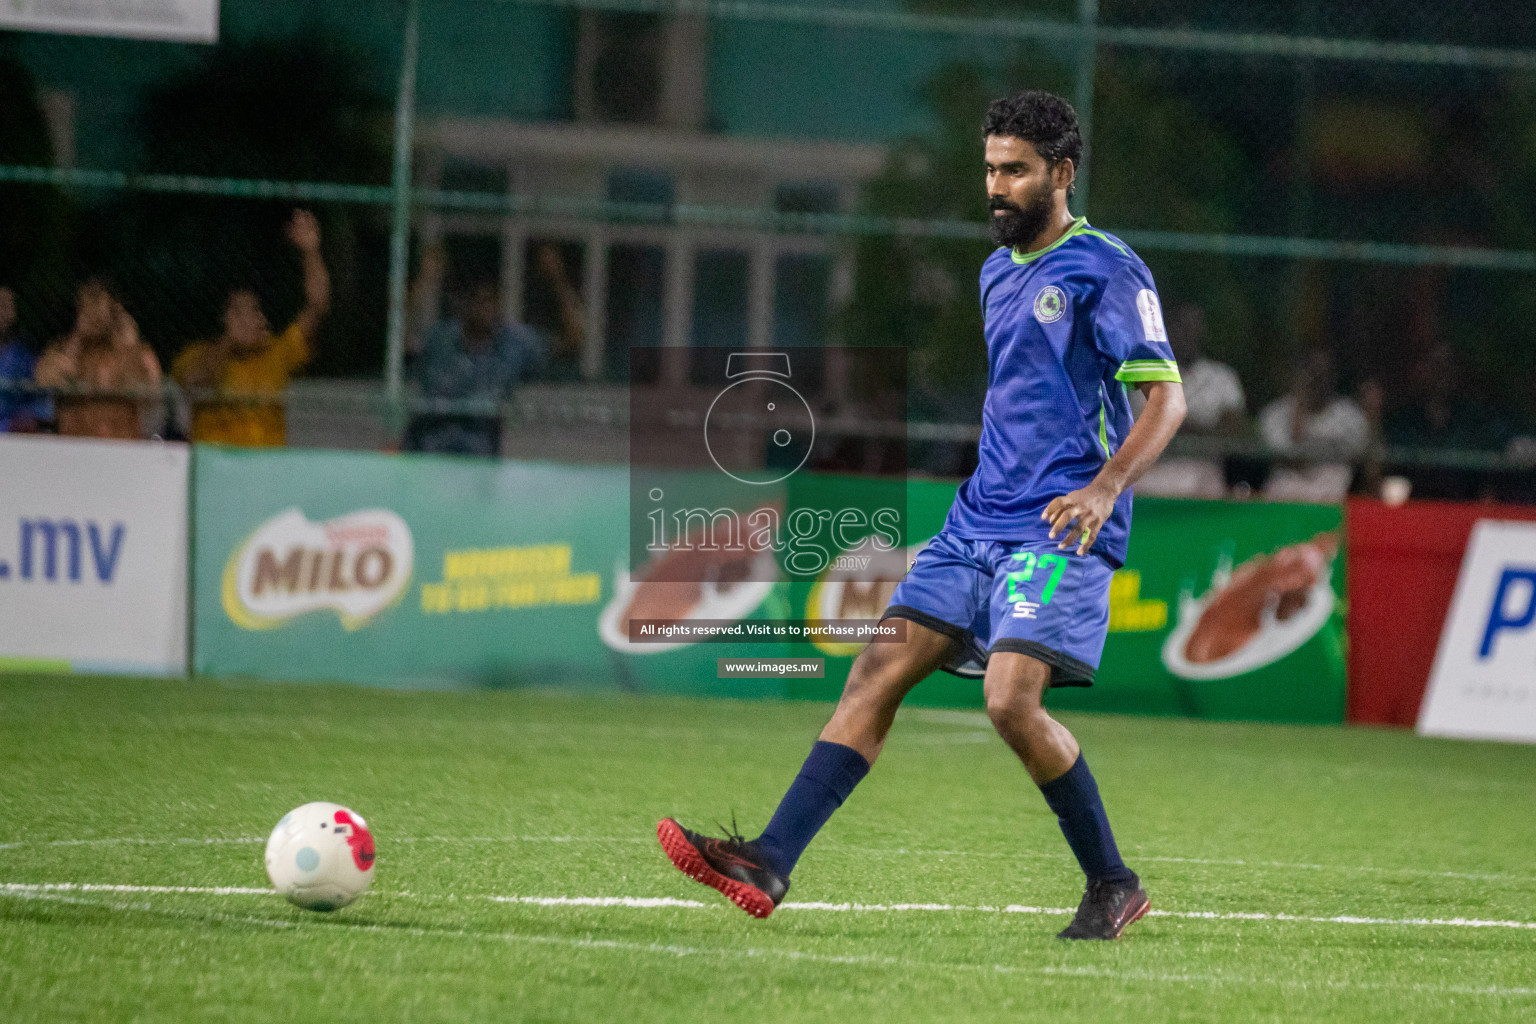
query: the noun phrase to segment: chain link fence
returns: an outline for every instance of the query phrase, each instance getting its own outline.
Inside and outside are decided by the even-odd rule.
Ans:
[[[1284,438],[1276,405],[1303,391],[1317,421],[1336,406],[1364,417],[1370,437],[1331,455],[1355,466],[1355,486],[1407,473],[1420,494],[1532,498],[1529,459],[1536,403],[1522,373],[1536,349],[1536,13],[1514,2],[1457,10],[1438,5],[1063,1],[982,6],[958,0],[843,0],[839,5],[641,0],[403,0],[396,4],[224,1],[219,42],[211,46],[0,32],[0,285],[15,294],[17,334],[33,354],[76,329],[81,282],[103,280],[173,383],[170,400],[145,402],[143,428],[174,437],[194,430],[199,401],[286,407],[288,443],[376,447],[417,446],[412,420],[480,418],[501,453],[622,459],[623,387],[632,346],[905,345],[912,357],[913,463],[937,475],[967,472],[986,370],[973,280],[988,250],[976,128],[988,98],[1029,85],[1071,97],[1091,134],[1076,205],[1138,250],[1156,275],[1177,341],[1230,368],[1243,388],[1243,412],[1187,431],[1182,454],[1230,488],[1262,490],[1329,436]],[[315,212],[330,294],[299,379],[213,395],[174,369],[189,346],[228,335],[232,294],[252,295],[276,334],[307,308],[305,261],[286,231],[296,208]],[[496,381],[433,378],[433,330],[475,318],[526,326]]]

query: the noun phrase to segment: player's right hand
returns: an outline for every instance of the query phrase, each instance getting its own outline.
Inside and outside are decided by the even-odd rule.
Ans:
[[[1054,540],[1061,533],[1065,533],[1058,546],[1062,551],[1077,545],[1077,554],[1084,556],[1092,546],[1104,524],[1112,513],[1117,495],[1095,483],[1053,499],[1040,516],[1051,524],[1049,538]]]

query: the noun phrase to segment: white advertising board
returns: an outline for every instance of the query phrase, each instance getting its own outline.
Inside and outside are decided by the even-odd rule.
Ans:
[[[0,668],[151,674],[185,674],[187,663],[187,577],[189,450],[185,445],[0,435]]]
[[[8,29],[174,41],[213,43],[218,39],[218,0],[3,0],[0,4],[0,29]]]
[[[1465,555],[1416,728],[1423,735],[1536,743],[1536,524],[1484,520],[1476,524]]]

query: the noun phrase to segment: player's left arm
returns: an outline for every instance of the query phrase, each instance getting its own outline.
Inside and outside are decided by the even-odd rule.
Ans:
[[[1086,554],[1113,511],[1116,500],[1154,464],[1176,432],[1186,415],[1182,383],[1170,381],[1149,381],[1137,385],[1147,399],[1145,407],[1121,446],[1088,486],[1053,499],[1041,516],[1051,523],[1050,539],[1065,531],[1058,547],[1066,549],[1076,544],[1078,555]]]
[[[1116,380],[1139,387],[1148,402],[1120,446],[1089,485],[1052,500],[1041,516],[1050,523],[1050,539],[1062,535],[1059,547],[1064,550],[1076,546],[1078,555],[1087,553],[1112,514],[1117,499],[1155,463],[1184,419],[1186,409],[1181,379],[1170,348],[1159,301],[1148,270],[1139,261],[1128,263],[1108,282],[1094,314],[1092,343],[1111,364],[1117,366]]]

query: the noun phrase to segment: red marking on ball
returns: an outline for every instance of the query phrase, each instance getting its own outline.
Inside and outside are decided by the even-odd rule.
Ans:
[[[335,814],[335,823],[351,826],[347,841],[359,871],[369,871],[375,859],[375,849],[373,837],[361,821],[344,810],[337,810]]]

